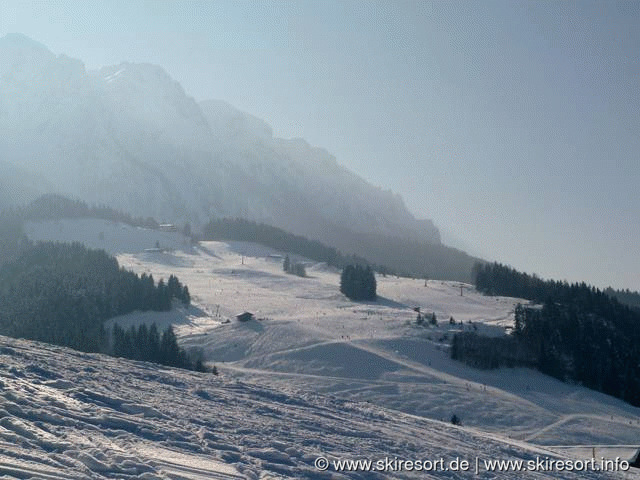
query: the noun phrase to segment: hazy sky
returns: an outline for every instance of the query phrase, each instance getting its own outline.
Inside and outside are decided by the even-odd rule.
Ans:
[[[445,233],[457,237],[470,251],[543,276],[640,290],[640,203],[637,196],[640,177],[640,2],[569,2],[463,1],[457,2],[325,2],[55,1],[33,2],[0,0],[0,33],[21,32],[46,45],[55,53],[83,59],[88,69],[128,61],[160,64],[197,100],[218,98],[268,121],[278,137],[302,137],[336,155],[338,161],[375,184],[399,192],[417,217],[432,218]]]

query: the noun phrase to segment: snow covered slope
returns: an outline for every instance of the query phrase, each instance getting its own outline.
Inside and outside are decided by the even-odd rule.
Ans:
[[[639,410],[612,398],[575,385],[566,384],[529,369],[476,370],[450,359],[448,349],[451,336],[462,329],[500,335],[513,320],[513,311],[518,299],[482,296],[465,284],[462,297],[458,282],[429,281],[425,288],[423,280],[378,276],[378,302],[350,302],[339,292],[339,273],[321,265],[309,265],[307,279],[285,274],[274,252],[259,246],[237,242],[205,242],[197,256],[176,252],[172,255],[126,254],[118,257],[122,265],[139,272],[146,271],[160,277],[175,273],[188,285],[196,303],[207,317],[184,323],[176,328],[184,345],[204,351],[206,358],[221,365],[223,371],[258,381],[266,379],[271,384],[298,386],[361,401],[368,401],[413,414],[446,421],[455,413],[468,425],[521,439],[532,437],[545,444],[630,444],[640,437]],[[440,324],[436,327],[416,325],[414,307],[421,307],[422,312],[435,312]],[[244,323],[234,321],[234,315],[247,309],[263,320]],[[539,435],[539,430],[556,422],[564,428]],[[567,416],[571,416],[574,431],[565,431]],[[449,325],[449,317],[464,324]]]
[[[469,286],[446,282],[378,276],[378,302],[351,302],[338,292],[339,273],[325,265],[307,262],[307,279],[283,273],[282,254],[256,244],[237,242],[205,242],[191,249],[176,243],[173,251],[149,252],[134,249],[136,235],[148,235],[148,243],[156,242],[154,231],[130,231],[129,243],[121,238],[120,265],[161,278],[175,273],[190,288],[194,304],[191,308],[162,314],[133,314],[113,320],[121,323],[174,322],[182,345],[204,352],[205,358],[218,366],[223,378],[211,378],[200,374],[162,370],[162,375],[179,378],[185,388],[170,391],[173,403],[186,406],[182,412],[167,414],[182,427],[205,416],[216,433],[216,442],[239,447],[238,457],[224,456],[213,446],[206,455],[232,462],[237,470],[276,471],[293,478],[315,478],[310,456],[328,453],[336,457],[452,457],[523,458],[554,452],[562,458],[619,457],[630,458],[640,438],[639,410],[613,398],[573,385],[565,384],[528,369],[476,370],[450,360],[448,350],[451,334],[462,329],[480,330],[488,334],[500,334],[512,323],[515,298],[481,296]],[[95,237],[90,228],[99,228],[105,239],[114,238],[120,226],[108,222],[88,228],[88,219],[66,223],[47,222],[28,229],[32,238],[44,238]],[[152,406],[165,415],[164,382],[151,377],[149,386],[137,377],[121,373],[126,379],[116,387],[126,393],[131,384],[140,385],[150,398],[124,401]],[[426,313],[436,312],[439,326],[416,326],[414,306]],[[113,368],[153,370],[157,367],[106,359]],[[589,478],[585,472],[576,477],[556,471],[532,474],[530,478]],[[216,414],[199,404],[204,398],[225,397],[215,405]],[[233,316],[243,311],[253,312],[259,320],[240,323]],[[361,473],[350,478],[402,478],[398,473],[376,477]],[[448,422],[453,413],[462,419],[463,428],[453,427]],[[167,448],[162,435],[146,438],[153,444]],[[505,472],[479,478],[516,478]],[[242,392],[243,401],[233,400],[231,392]],[[252,458],[244,449],[259,450]],[[189,394],[203,388],[207,394]],[[214,423],[225,417],[224,425]],[[60,376],[69,381],[68,372]]]
[[[179,232],[153,230],[99,219],[85,218],[87,219],[65,219],[43,222],[26,222],[24,227],[27,237],[41,241],[53,241],[70,243],[79,242],[90,248],[104,250],[111,254],[126,253],[137,253],[156,248],[171,250],[181,249],[182,250],[190,250],[190,240]]]
[[[58,347],[0,337],[0,474],[5,478],[74,479],[138,478],[143,479],[326,478],[512,478],[515,472],[490,473],[486,472],[441,472],[430,474],[411,472],[346,472],[342,475],[323,474],[313,466],[317,457],[324,456],[330,459],[446,459],[462,458],[475,463],[475,457],[532,460],[538,458],[557,458],[547,450],[533,448],[523,443],[512,442],[442,423],[387,410],[367,403],[356,403],[330,396],[324,396],[280,386],[273,388],[198,373],[160,368],[156,365],[74,352]],[[541,473],[534,478],[622,478],[583,472],[579,474]]]

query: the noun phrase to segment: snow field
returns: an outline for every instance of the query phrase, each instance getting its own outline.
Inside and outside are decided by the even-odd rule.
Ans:
[[[148,271],[161,276],[174,272],[189,286],[199,307],[207,311],[219,311],[222,320],[231,320],[226,325],[212,318],[205,336],[207,320],[202,318],[197,327],[185,325],[178,327],[184,346],[201,348],[207,359],[221,366],[222,370],[256,381],[265,376],[270,383],[291,384],[390,407],[409,413],[447,421],[455,412],[468,425],[517,438],[526,438],[569,415],[587,418],[591,415],[609,416],[609,428],[595,428],[590,435],[593,441],[628,443],[640,433],[638,410],[612,398],[574,385],[568,385],[528,369],[477,370],[450,360],[448,346],[451,336],[460,329],[477,330],[486,334],[500,334],[513,322],[513,310],[518,299],[481,296],[467,285],[460,297],[459,283],[429,280],[425,288],[424,280],[377,276],[379,301],[367,303],[350,301],[338,292],[339,273],[326,267],[308,269],[308,279],[282,273],[281,264],[271,258],[272,250],[239,242],[205,242],[203,247],[216,255],[190,255],[176,252],[175,256],[189,256],[195,265],[180,269],[133,254],[118,256],[122,263],[138,271]],[[439,327],[415,325],[416,305],[426,314],[436,311]],[[265,320],[242,323],[235,321],[233,314],[247,310]],[[562,444],[568,433],[559,431],[555,443]],[[620,421],[631,424],[630,430],[619,430]],[[452,316],[464,325],[450,325],[448,319]]]
[[[460,283],[429,280],[378,276],[378,302],[351,302],[338,292],[339,271],[293,256],[307,264],[307,279],[283,273],[278,251],[245,242],[204,242],[192,248],[179,239],[165,252],[144,252],[156,231],[139,240],[135,230],[118,245],[119,264],[138,273],[152,273],[156,280],[174,274],[189,287],[194,305],[165,313],[135,313],[113,320],[125,326],[141,322],[174,323],[181,343],[186,349],[197,349],[223,373],[214,387],[191,387],[196,401],[210,402],[233,384],[254,403],[263,391],[269,399],[251,412],[267,423],[251,422],[242,415],[232,414],[239,424],[212,443],[216,458],[233,465],[248,478],[270,470],[260,462],[279,464],[278,474],[292,478],[324,478],[307,469],[311,453],[359,456],[370,454],[407,456],[408,452],[424,455],[474,456],[523,457],[523,451],[561,454],[561,458],[583,458],[591,444],[601,445],[599,455],[630,454],[631,447],[640,437],[639,410],[615,399],[577,386],[565,384],[528,369],[476,370],[449,359],[448,347],[451,336],[462,328],[498,336],[513,323],[513,310],[518,299],[482,296],[466,284],[460,296]],[[378,444],[381,431],[374,423],[360,418],[356,435],[344,426],[305,424],[306,434],[290,434],[288,420],[277,428],[267,419],[288,419],[300,395],[333,405],[330,415],[339,424],[354,422],[351,410],[373,412],[396,426],[383,425],[390,438]],[[164,404],[144,415],[146,400],[121,403],[117,414],[140,416],[147,422],[166,422],[148,413],[156,411],[175,419]],[[416,325],[414,306],[426,314],[437,313],[439,326]],[[67,227],[91,238],[97,228],[108,238],[109,224],[93,225],[84,230],[71,223]],[[245,435],[275,443],[267,448],[247,445]],[[233,317],[244,310],[254,313],[258,319],[241,324]],[[462,419],[463,427],[453,427],[447,422],[454,413]],[[51,225],[39,227],[53,237],[61,233],[59,223],[56,231]],[[234,446],[233,453],[220,454],[218,446]],[[226,409],[242,402],[230,395]],[[389,478],[363,475],[353,473],[348,478]],[[403,454],[395,442],[411,445]],[[377,441],[349,441],[354,436]],[[278,404],[278,395],[285,395],[284,406]],[[161,436],[151,439],[155,449]],[[313,408],[315,416],[327,413]],[[546,478],[539,472],[530,478]],[[452,315],[457,325],[448,324]],[[576,478],[590,478],[584,472]],[[297,458],[290,453],[299,448]],[[560,478],[556,472],[548,478]]]
[[[356,402],[281,385],[273,387],[237,381],[229,376],[218,377],[211,375],[159,367],[153,364],[80,353],[59,347],[0,337],[0,475],[4,478],[71,479],[268,479],[285,478],[308,479],[333,478],[513,478],[513,472],[482,472],[477,476],[471,472],[374,472],[323,473],[314,468],[314,460],[321,455],[331,459],[461,459],[473,461],[475,457],[534,460],[539,456],[556,458],[550,450],[471,429],[401,413],[364,402]],[[530,478],[633,478],[625,474],[605,475],[588,472],[579,474],[542,472]]]

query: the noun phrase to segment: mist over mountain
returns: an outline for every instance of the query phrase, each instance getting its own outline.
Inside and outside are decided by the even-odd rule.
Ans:
[[[168,222],[203,224],[211,217],[245,217],[329,242],[352,235],[380,235],[440,244],[440,234],[431,221],[415,219],[399,196],[373,186],[338,164],[335,158],[323,149],[315,148],[300,139],[275,139],[268,124],[221,101],[196,102],[161,67],[148,64],[124,63],[87,72],[82,61],[51,53],[46,47],[22,35],[12,34],[0,39],[0,141],[1,203],[22,203],[44,193],[58,193],[121,209],[137,216],[151,216]]]

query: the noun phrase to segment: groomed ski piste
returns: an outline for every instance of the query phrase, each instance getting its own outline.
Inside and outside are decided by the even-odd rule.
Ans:
[[[124,326],[141,323],[173,324],[183,347],[200,351],[221,373],[217,376],[68,350],[64,348],[0,337],[0,478],[163,478],[168,479],[267,478],[637,478],[638,470],[603,472],[587,468],[586,461],[598,468],[601,460],[629,460],[640,445],[640,409],[577,385],[566,384],[529,369],[476,370],[449,359],[450,336],[464,328],[497,336],[510,326],[518,299],[481,296],[471,285],[442,281],[377,276],[379,300],[372,302],[352,302],[339,293],[339,271],[292,255],[293,260],[306,263],[305,279],[282,272],[284,254],[256,244],[237,242],[205,242],[193,245],[176,232],[161,232],[87,218],[28,224],[27,235],[34,240],[78,241],[114,253],[123,267],[161,279],[174,274],[191,289],[192,305],[164,313],[135,313],[112,320]],[[358,466],[357,471],[336,471],[335,460],[365,460],[374,462],[373,468]],[[415,307],[428,316],[435,311],[439,326],[417,325]],[[525,461],[521,470],[514,464],[489,472],[485,461]],[[404,460],[425,462],[428,469],[395,468]],[[575,472],[556,462],[577,461],[586,467]],[[244,311],[254,313],[255,319],[240,323],[234,316]],[[330,460],[326,471],[321,471],[316,463],[320,457]],[[454,413],[462,421],[459,427],[449,422]],[[456,468],[455,460],[470,462],[467,468]]]

